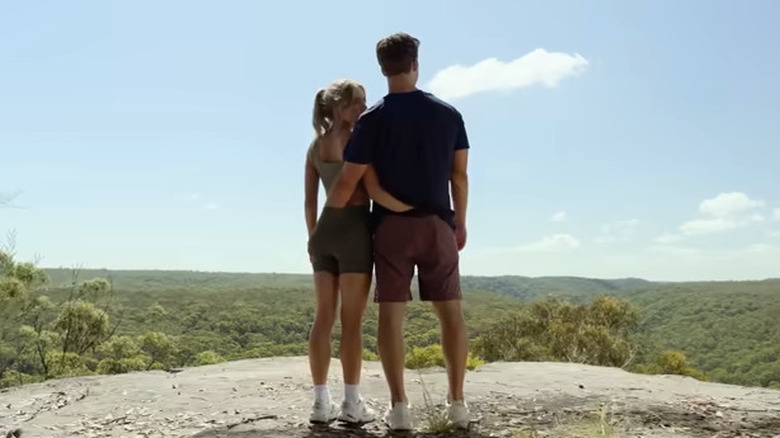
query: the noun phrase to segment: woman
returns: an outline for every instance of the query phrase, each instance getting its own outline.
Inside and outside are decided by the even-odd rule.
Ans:
[[[309,252],[314,274],[316,297],[316,313],[309,340],[309,359],[315,398],[310,419],[312,423],[328,423],[338,419],[350,423],[366,423],[374,420],[375,414],[365,403],[359,393],[359,385],[363,350],[361,328],[373,273],[373,252],[369,210],[370,197],[387,208],[397,212],[412,209],[380,188],[374,169],[370,167],[346,207],[342,209],[324,208],[317,222],[317,198],[320,180],[327,192],[338,176],[343,163],[343,153],[357,119],[366,108],[366,95],[362,85],[352,80],[340,80],[317,92],[313,112],[313,125],[316,135],[307,153],[305,172],[305,212],[309,238]],[[344,384],[344,399],[340,407],[331,400],[327,380],[331,356],[331,334],[341,291],[341,333],[340,354]]]

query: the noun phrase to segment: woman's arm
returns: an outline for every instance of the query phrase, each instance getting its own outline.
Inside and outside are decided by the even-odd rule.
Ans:
[[[363,179],[364,184],[369,195],[374,201],[395,212],[404,212],[412,209],[413,207],[400,201],[381,187],[377,175],[373,166],[369,165],[366,170]]]
[[[312,234],[316,226],[317,218],[318,192],[319,186],[318,175],[317,171],[307,153],[305,168],[305,189],[304,200],[305,218],[309,238]]]

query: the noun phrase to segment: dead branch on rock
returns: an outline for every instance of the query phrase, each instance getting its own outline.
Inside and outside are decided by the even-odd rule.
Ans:
[[[240,422],[228,424],[226,427],[228,430],[236,427],[240,425],[247,424],[259,421],[266,420],[274,420],[278,419],[278,415],[262,415],[264,416],[253,417],[242,419]]]

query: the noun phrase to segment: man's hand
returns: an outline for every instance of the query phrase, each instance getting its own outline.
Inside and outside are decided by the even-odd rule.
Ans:
[[[467,232],[464,224],[456,223],[455,233],[458,250],[461,251],[465,247],[467,238]]]

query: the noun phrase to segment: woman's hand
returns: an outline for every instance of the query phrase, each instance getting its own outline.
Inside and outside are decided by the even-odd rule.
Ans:
[[[378,203],[394,212],[406,212],[415,208],[399,200],[381,187],[375,170],[373,166],[369,165],[364,175],[363,180],[366,190],[371,198]]]

